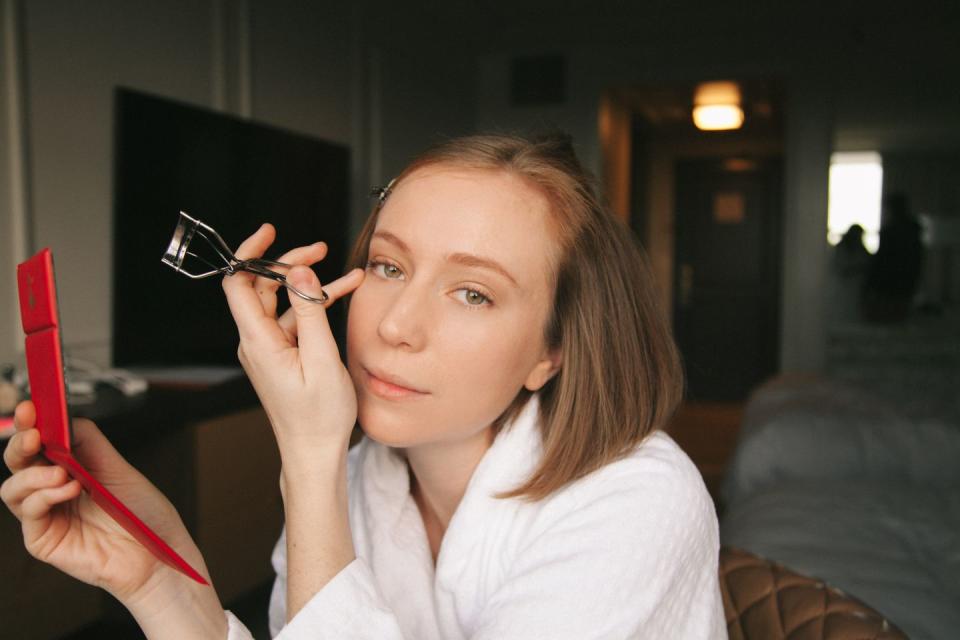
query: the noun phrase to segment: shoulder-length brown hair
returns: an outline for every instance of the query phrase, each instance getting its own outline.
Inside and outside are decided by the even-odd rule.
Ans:
[[[441,143],[416,158],[390,185],[395,185],[420,168],[435,165],[503,171],[522,178],[543,193],[551,204],[555,233],[562,252],[556,271],[552,313],[544,329],[547,346],[561,349],[561,370],[539,390],[540,424],[545,454],[537,470],[520,486],[500,496],[536,500],[630,452],[653,430],[662,427],[675,409],[682,395],[683,373],[669,327],[660,309],[645,255],[627,228],[600,202],[593,178],[578,163],[569,136],[553,134],[535,138],[501,135],[470,136]],[[371,238],[386,191],[371,214],[354,246],[350,266],[365,267]],[[494,424],[495,431],[518,415],[532,394],[523,388]]]

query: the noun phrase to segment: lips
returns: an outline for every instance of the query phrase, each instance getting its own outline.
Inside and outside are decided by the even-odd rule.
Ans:
[[[427,395],[427,391],[422,391],[400,377],[378,370],[373,370],[364,368],[364,373],[366,377],[367,386],[378,395],[389,397],[414,397]]]

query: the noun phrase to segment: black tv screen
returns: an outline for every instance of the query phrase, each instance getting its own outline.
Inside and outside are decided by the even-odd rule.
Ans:
[[[265,257],[274,259],[289,249],[321,240],[329,244],[329,256],[314,268],[323,283],[342,275],[347,254],[349,202],[349,150],[343,146],[127,89],[118,89],[115,98],[115,136],[112,349],[115,366],[237,365],[238,336],[217,277],[193,281],[160,262],[182,210],[215,228],[233,250],[264,221],[277,227],[277,241]],[[330,315],[335,334],[342,345],[343,316],[335,311]]]

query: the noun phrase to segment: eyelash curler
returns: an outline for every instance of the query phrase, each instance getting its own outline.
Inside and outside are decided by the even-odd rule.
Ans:
[[[328,294],[321,289],[323,296],[317,299],[299,290],[287,281],[286,276],[272,269],[271,267],[291,268],[293,265],[260,258],[241,260],[236,257],[218,233],[211,227],[181,211],[171,240],[161,260],[165,264],[192,279],[201,279],[221,274],[232,275],[239,271],[244,271],[279,282],[290,291],[305,300],[316,303],[325,303],[329,298]],[[213,260],[222,262],[223,266],[218,267],[209,260],[190,250],[197,236],[205,241],[205,247],[215,253],[217,257],[209,256]],[[208,267],[209,271],[194,271],[185,267],[187,261],[194,263],[199,263]]]

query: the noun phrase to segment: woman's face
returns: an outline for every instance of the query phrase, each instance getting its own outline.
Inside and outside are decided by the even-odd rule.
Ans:
[[[548,202],[540,192],[506,172],[440,166],[425,167],[409,175],[393,189],[380,213],[370,246],[366,279],[352,295],[348,323],[348,367],[358,394],[359,422],[368,436],[390,446],[404,447],[461,440],[480,434],[502,413],[523,386],[536,391],[556,370],[559,354],[549,352],[542,338],[552,303],[554,270],[558,249],[550,228]]]

